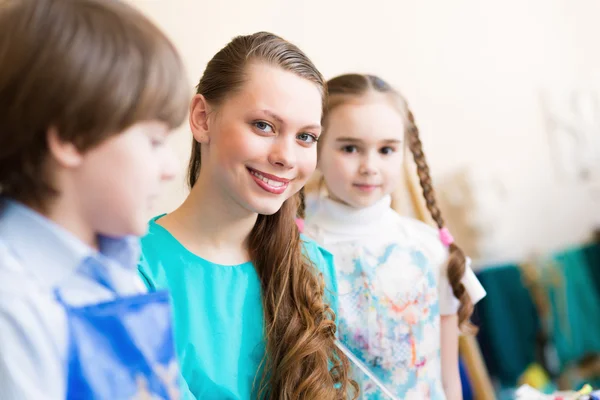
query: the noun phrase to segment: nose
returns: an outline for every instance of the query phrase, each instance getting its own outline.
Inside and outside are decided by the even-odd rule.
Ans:
[[[370,176],[378,174],[377,161],[377,155],[370,152],[361,157],[359,168],[359,174],[361,175]]]
[[[289,169],[293,168],[296,165],[297,157],[296,151],[298,146],[294,137],[288,137],[288,135],[281,135],[275,139],[269,153],[268,160],[272,165],[280,168]]]

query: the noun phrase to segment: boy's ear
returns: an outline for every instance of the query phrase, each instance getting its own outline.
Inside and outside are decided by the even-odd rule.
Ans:
[[[203,95],[197,93],[193,98],[190,105],[189,122],[194,139],[201,144],[207,144],[210,142],[209,131],[209,122],[210,107]]]
[[[66,168],[75,168],[81,165],[83,161],[83,153],[71,142],[63,140],[60,136],[56,127],[50,127],[47,132],[47,142],[50,156],[60,165]]]

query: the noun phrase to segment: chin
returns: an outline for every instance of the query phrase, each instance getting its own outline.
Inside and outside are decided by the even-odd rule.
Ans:
[[[148,224],[146,220],[144,223],[139,226],[136,226],[133,230],[132,228],[132,232],[130,235],[141,237],[147,234],[148,226]],[[129,235],[124,235],[127,236]]]
[[[271,215],[275,214],[281,209],[281,205],[278,207],[270,207],[266,205],[262,204],[264,205],[257,207],[255,207],[254,211],[260,215]]]
[[[125,222],[114,236],[117,237],[132,236],[136,236],[140,237],[146,234],[149,226],[148,221],[145,217],[139,216],[141,217],[133,219],[126,221],[122,221]]]
[[[257,199],[255,201],[249,202],[250,209],[258,214],[263,215],[272,215],[278,212],[282,207],[283,201],[275,199],[270,199],[261,201]]]

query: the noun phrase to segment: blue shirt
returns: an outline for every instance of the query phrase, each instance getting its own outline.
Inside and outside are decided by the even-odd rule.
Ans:
[[[25,206],[7,199],[0,199],[0,398],[5,399],[65,399],[66,381],[66,361],[68,338],[67,322],[63,306],[56,301],[54,290],[58,289],[63,299],[74,306],[85,305],[114,299],[115,294],[90,275],[89,261],[93,259],[98,264],[104,267],[102,275],[120,295],[137,294],[147,291],[135,271],[139,257],[139,242],[137,238],[100,238],[100,252],[92,249],[63,228]]]
[[[240,400],[254,398],[253,383],[258,388],[262,376],[258,369],[265,353],[264,319],[259,278],[251,262],[233,266],[219,265],[206,260],[190,252],[165,229],[153,220],[150,224],[149,233],[142,240],[143,261],[140,265],[140,272],[151,289],[169,288],[174,308],[176,346],[183,375],[193,395],[198,399]],[[323,273],[329,294],[335,293],[337,289],[334,279],[332,255],[308,239],[303,238],[304,250],[319,271]],[[336,296],[328,296],[330,305]]]

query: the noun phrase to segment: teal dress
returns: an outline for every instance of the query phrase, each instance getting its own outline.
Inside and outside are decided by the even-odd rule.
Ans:
[[[157,217],[150,222],[149,232],[142,240],[143,256],[139,266],[139,272],[150,290],[169,289],[174,309],[174,327],[177,351],[183,376],[196,399],[242,400],[254,398],[262,376],[258,369],[265,352],[264,319],[259,278],[251,262],[233,266],[219,265],[206,260],[190,252],[164,228],[156,223]],[[337,289],[334,277],[333,256],[309,239],[302,237],[305,252],[325,278],[329,304],[337,312],[336,294]]]

